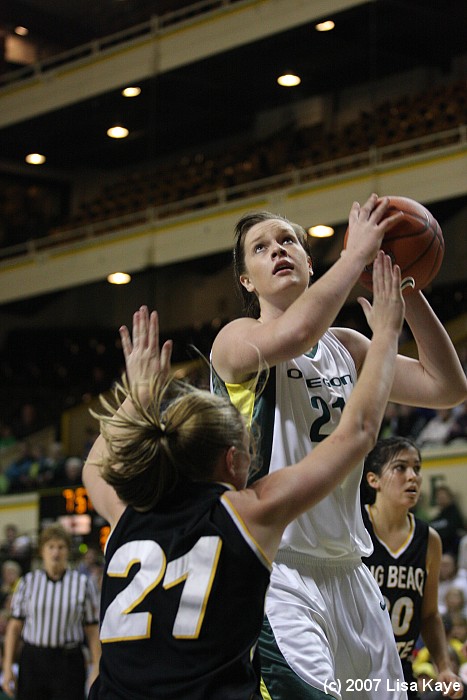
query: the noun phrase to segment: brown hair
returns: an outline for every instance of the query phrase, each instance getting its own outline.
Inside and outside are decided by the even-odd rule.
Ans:
[[[237,223],[234,231],[235,241],[233,253],[233,263],[234,279],[237,291],[241,297],[243,302],[243,309],[246,316],[255,318],[259,318],[260,314],[260,306],[256,295],[246,290],[240,281],[240,276],[246,272],[244,243],[245,237],[249,230],[257,224],[265,221],[274,220],[282,221],[290,225],[293,229],[306,253],[311,256],[309,238],[305,230],[299,225],[292,222],[283,216],[266,211],[259,211],[245,214]]]
[[[44,545],[51,540],[56,539],[63,541],[66,545],[70,552],[72,545],[72,540],[70,534],[58,523],[53,523],[42,530],[39,539],[39,551],[41,551]]]

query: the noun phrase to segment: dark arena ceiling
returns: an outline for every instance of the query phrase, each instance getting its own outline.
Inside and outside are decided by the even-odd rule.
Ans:
[[[46,152],[49,167],[57,170],[84,167],[110,169],[158,158],[229,136],[243,133],[253,128],[256,114],[325,93],[338,95],[341,89],[372,82],[420,66],[430,66],[448,72],[454,60],[465,51],[465,28],[467,24],[467,4],[461,0],[409,0],[397,1],[378,0],[356,5],[334,16],[336,24],[334,31],[320,34],[307,24],[253,42],[145,80],[140,85],[142,92],[137,100],[125,100],[117,89],[37,117],[0,129],[0,159],[11,166],[24,162],[24,153],[29,150]],[[53,0],[16,0],[0,4],[0,29],[10,31],[17,25],[28,26],[31,40],[39,42],[49,54],[56,54],[143,22],[154,16],[186,10],[194,1],[170,0]],[[117,144],[104,136],[109,122],[123,120],[130,127],[130,137]],[[278,87],[276,76],[284,70],[295,70],[302,76],[302,83],[292,91]],[[20,67],[7,61],[2,70],[4,75]]]

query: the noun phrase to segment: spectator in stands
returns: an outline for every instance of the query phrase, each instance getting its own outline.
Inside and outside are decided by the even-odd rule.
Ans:
[[[69,486],[73,487],[82,485],[82,480],[83,460],[77,456],[71,456],[66,458],[62,468],[58,469],[54,481],[55,485],[65,486]]]
[[[11,560],[16,561],[21,567],[23,575],[30,570],[32,557],[32,543],[30,537],[25,534],[20,534],[17,525],[12,523],[5,526],[5,536],[4,540],[0,545],[0,561]]]
[[[81,572],[92,578],[98,590],[101,590],[104,562],[102,551],[94,547],[89,547],[83,555],[76,568]]]
[[[397,436],[412,439],[416,439],[420,432],[429,420],[436,415],[436,411],[432,409],[416,408],[408,406],[395,404],[390,402],[387,407],[380,437],[384,438]]]
[[[465,533],[464,517],[460,509],[456,503],[452,491],[447,485],[441,484],[436,488],[435,495],[435,502],[439,509],[437,513],[431,521],[430,524],[439,534],[441,538],[443,547],[443,553],[451,552],[457,560],[457,557],[460,539]]]
[[[22,439],[33,434],[43,428],[44,424],[40,419],[38,415],[36,406],[31,402],[27,401],[20,408],[20,412],[17,420],[13,423],[12,428],[14,436],[18,439]]]
[[[467,599],[462,588],[452,586],[445,592],[445,601],[447,612],[452,621],[453,616],[461,615],[463,616],[467,615]]]
[[[444,444],[454,422],[454,414],[452,409],[438,409],[435,415],[427,422],[418,435],[416,439],[417,445],[420,447],[424,447]]]
[[[21,566],[17,561],[11,560],[7,560],[2,563],[0,574],[0,608],[5,608],[5,601],[14,593],[22,573]]]
[[[40,488],[44,488],[49,485],[53,485],[57,477],[57,475],[63,471],[65,459],[64,452],[64,448],[62,442],[53,442],[47,446],[47,452],[43,460],[38,477],[38,485]]]
[[[458,674],[460,664],[465,662],[466,660],[462,652],[462,643],[458,640],[452,637],[452,622],[449,615],[444,615],[442,619],[448,645],[448,651],[450,659],[454,661],[453,671]],[[435,667],[428,648],[424,646],[418,652],[413,661],[412,667],[415,676],[419,677],[421,673],[425,674],[435,680],[438,674]]]
[[[456,440],[467,440],[467,401],[464,401],[463,404],[454,411],[454,415],[452,423],[445,439],[445,443],[450,443]]]
[[[26,441],[24,441],[19,444],[20,452],[17,458],[5,469],[4,474],[9,484],[9,493],[23,492],[36,489],[39,481],[39,475],[44,467],[44,458],[43,449],[38,445],[33,445]]]
[[[16,443],[16,438],[13,433],[11,426],[7,423],[0,421],[0,452],[10,447]]]
[[[450,638],[456,639],[460,641],[464,646],[467,641],[467,617],[463,614],[453,612],[450,616],[452,625],[451,629]],[[466,653],[463,648],[462,653],[465,657]]]
[[[462,569],[458,570],[455,556],[449,552],[444,552],[441,558],[438,591],[438,607],[441,614],[445,614],[447,610],[445,599],[447,591],[452,587],[461,588],[467,600],[467,572]]]
[[[431,671],[431,664],[421,664],[421,670],[428,674],[425,678],[425,684],[423,682],[421,673],[419,676],[419,690],[420,700],[445,700],[446,696],[441,690],[436,689],[433,677],[429,675]],[[461,679],[463,685],[464,697],[466,697],[467,686],[460,672],[462,660],[456,650],[453,646],[449,646],[448,651],[452,666],[454,671]]]

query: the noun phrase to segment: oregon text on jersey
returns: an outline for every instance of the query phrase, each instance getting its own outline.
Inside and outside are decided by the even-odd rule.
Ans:
[[[328,378],[326,377],[305,378],[305,381],[308,388],[318,388],[322,386],[331,387],[345,386],[349,384],[353,384],[352,378],[350,374],[346,374],[341,376]],[[287,377],[291,379],[300,379],[304,378],[301,370],[297,368],[289,368],[287,371]]]

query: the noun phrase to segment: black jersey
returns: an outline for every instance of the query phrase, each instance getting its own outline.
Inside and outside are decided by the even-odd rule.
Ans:
[[[363,509],[364,522],[371,536],[374,546],[373,554],[363,559],[377,582],[386,601],[396,641],[404,672],[405,680],[413,683],[411,664],[412,654],[421,629],[422,604],[427,572],[426,564],[429,528],[426,523],[416,518],[410,512],[408,516],[411,524],[410,533],[406,541],[398,551],[393,552],[378,538],[374,531],[368,506]]]
[[[127,507],[107,543],[102,593],[100,638],[102,643],[101,674],[89,697],[107,700],[259,700],[259,665],[255,651],[263,617],[264,599],[270,576],[270,565],[230,504],[222,495],[229,487],[218,483],[189,483],[152,510],[143,514]]]

